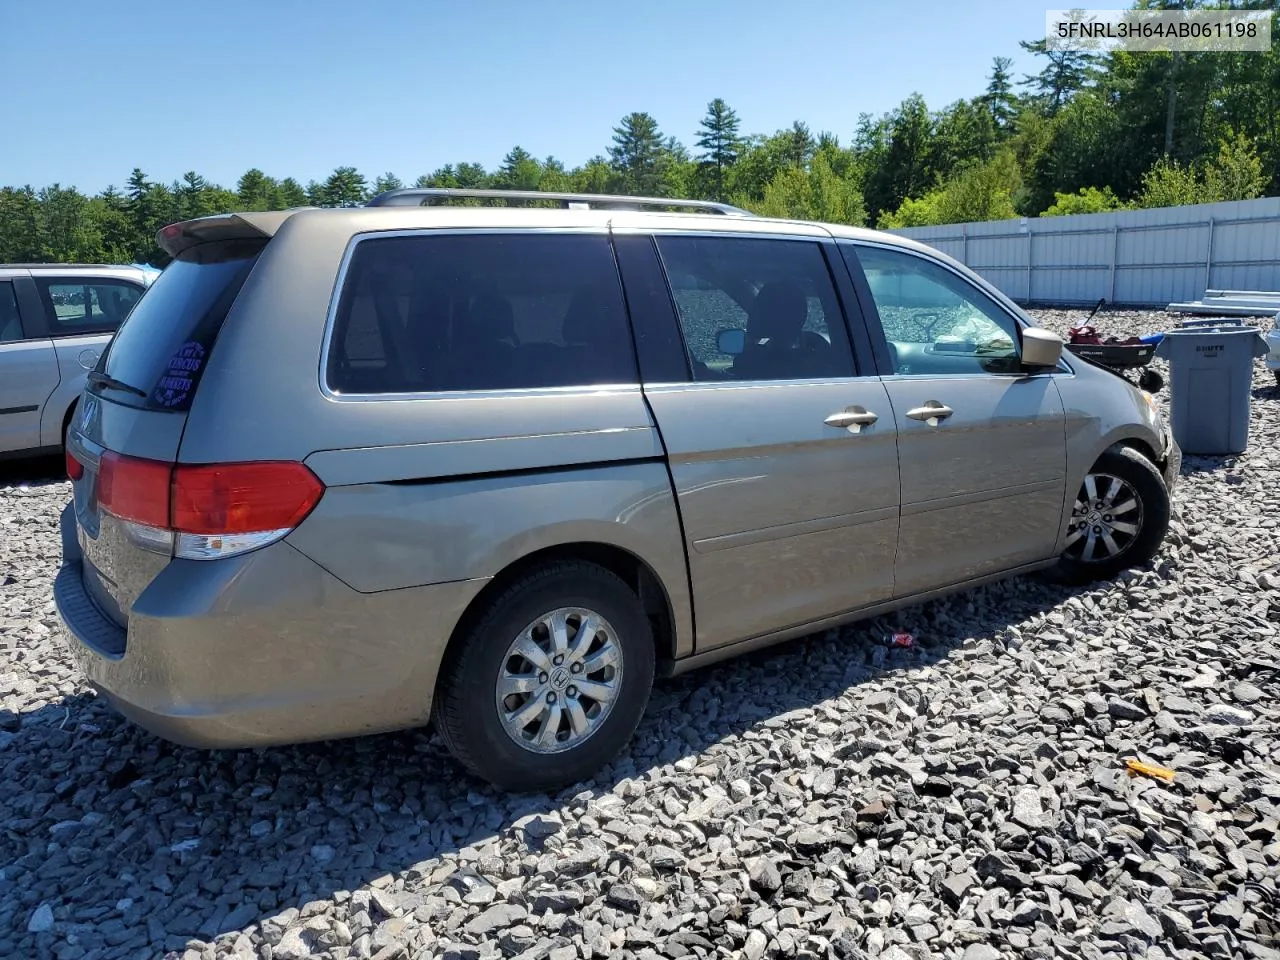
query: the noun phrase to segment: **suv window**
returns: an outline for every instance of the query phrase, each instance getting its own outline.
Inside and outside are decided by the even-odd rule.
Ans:
[[[108,375],[147,393],[147,398],[135,398],[125,391],[113,391],[112,400],[153,409],[181,411],[188,410],[210,350],[231,306],[265,244],[266,240],[236,240],[204,243],[184,251],[166,267],[116,333],[98,364]]]
[[[117,329],[144,292],[141,286],[127,281],[96,278],[43,278],[36,276],[35,281],[44,305],[50,331],[53,336],[111,332]]]
[[[816,242],[774,239],[690,236],[660,236],[657,243],[674,297],[695,381],[727,381],[854,377],[854,363],[844,328],[840,307],[822,250]]]
[[[13,283],[9,281],[2,281],[0,285],[0,343],[22,340],[24,336]]]
[[[475,233],[363,238],[352,253],[329,344],[328,385],[338,393],[392,393],[515,389],[635,383],[637,374],[620,282],[608,238],[602,235],[533,233],[497,234]]]
[[[896,375],[935,375],[1018,372],[1018,333],[1016,321],[978,288],[942,266],[910,253],[860,245],[855,253],[871,289]],[[855,255],[854,245],[841,245],[847,258]]]

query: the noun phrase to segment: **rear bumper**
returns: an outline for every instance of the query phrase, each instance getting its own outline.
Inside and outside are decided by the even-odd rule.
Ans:
[[[81,586],[82,562],[75,544],[73,510],[64,511],[64,565],[55,582],[54,597],[67,646],[89,683],[103,694],[117,710],[154,734],[184,745],[211,748],[251,747],[353,736],[425,724],[429,718],[436,673],[453,625],[485,582],[477,580],[369,594],[354,591],[284,542],[228,561],[171,561],[134,602],[126,632],[102,614]]]

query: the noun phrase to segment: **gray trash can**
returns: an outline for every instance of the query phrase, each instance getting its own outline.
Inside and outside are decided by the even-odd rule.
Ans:
[[[1253,360],[1268,353],[1267,344],[1257,328],[1231,320],[1220,320],[1215,323],[1197,323],[1166,332],[1156,351],[1156,356],[1167,360],[1170,366],[1171,428],[1175,440],[1184,452],[1193,455],[1222,455],[1244,453],[1248,443]]]

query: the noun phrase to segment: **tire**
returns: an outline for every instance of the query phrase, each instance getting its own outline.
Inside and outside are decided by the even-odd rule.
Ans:
[[[631,740],[647,703],[656,665],[651,626],[635,593],[615,574],[586,562],[558,562],[535,568],[507,587],[467,630],[454,639],[441,667],[432,716],[447,748],[468,771],[505,791],[549,791],[591,778]],[[556,648],[548,629],[551,616],[560,616],[565,626],[562,662],[553,660]],[[584,615],[590,614],[598,627],[579,650]],[[575,685],[575,680],[596,690],[613,691],[594,699]],[[525,634],[537,647],[522,646],[528,657],[513,648]],[[498,691],[501,676],[508,678],[505,698]],[[591,672],[586,667],[602,663],[607,665]],[[519,722],[523,715],[532,718],[524,727]]]
[[[1080,584],[1111,578],[1123,570],[1148,564],[1157,553],[1167,532],[1170,518],[1170,497],[1161,474],[1151,462],[1135,450],[1119,448],[1105,452],[1091,468],[1076,498],[1072,511],[1072,530],[1068,537],[1068,545],[1059,561],[1058,572],[1069,582]],[[1107,513],[1107,507],[1118,508],[1115,513]],[[1106,537],[1117,549],[1111,550]],[[1134,508],[1124,509],[1132,501]]]

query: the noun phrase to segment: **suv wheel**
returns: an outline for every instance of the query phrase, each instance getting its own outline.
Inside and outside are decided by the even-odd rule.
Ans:
[[[630,740],[644,711],[654,675],[654,644],[650,624],[635,594],[615,574],[589,563],[563,562],[537,568],[509,586],[469,630],[455,640],[443,663],[434,708],[434,720],[447,747],[465,768],[505,790],[552,790],[591,777]]]
[[[1069,580],[1080,583],[1110,578],[1125,569],[1146,564],[1155,556],[1167,532],[1170,515],[1169,493],[1157,468],[1138,452],[1124,447],[1104,453],[1086,476],[1073,506],[1066,546],[1060,561],[1060,569]]]

